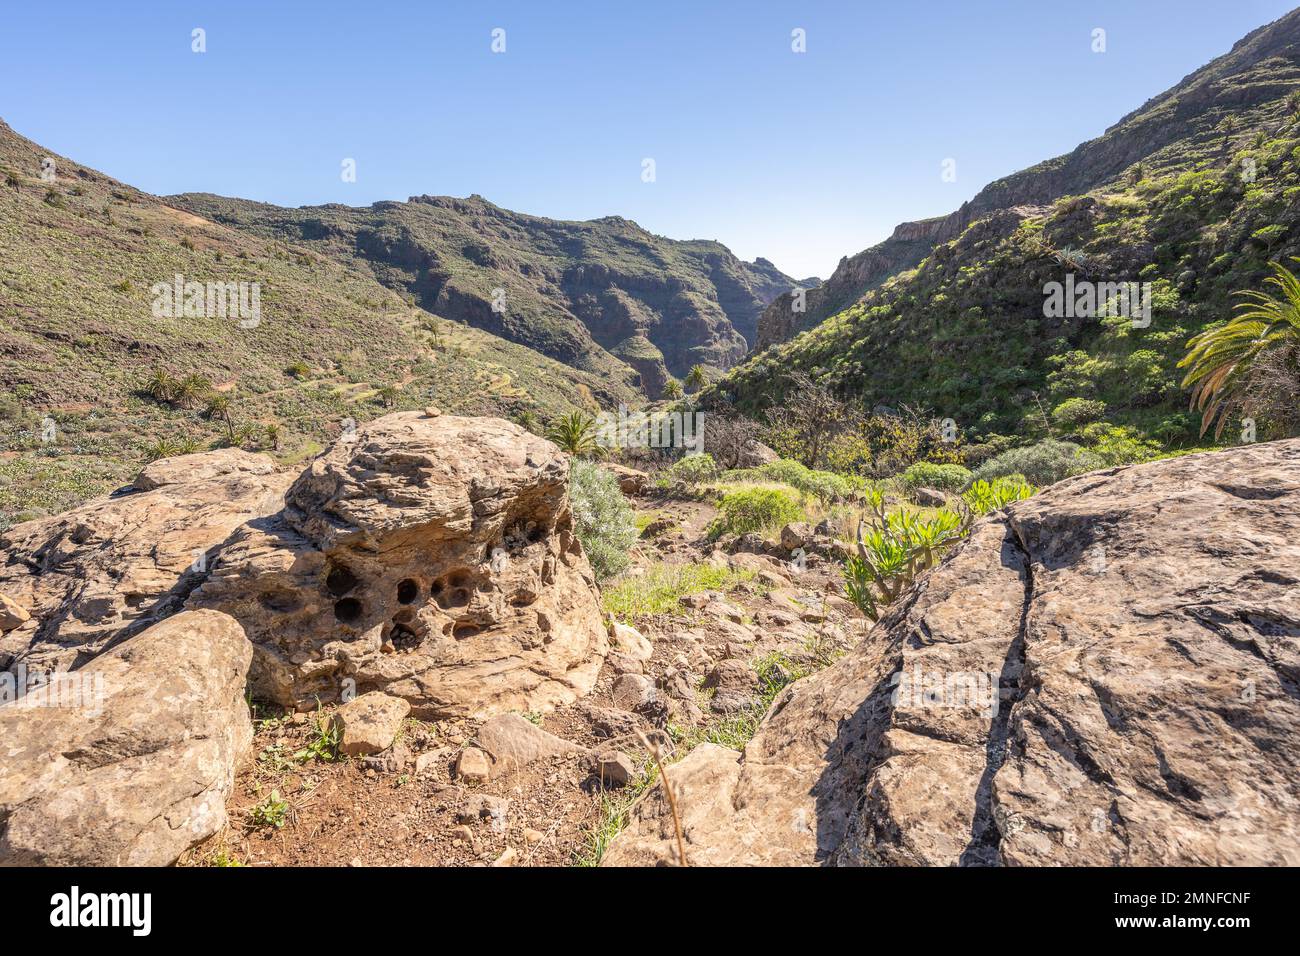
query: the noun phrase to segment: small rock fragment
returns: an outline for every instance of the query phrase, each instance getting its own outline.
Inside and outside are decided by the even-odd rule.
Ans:
[[[488,780],[491,766],[487,753],[476,748],[470,747],[461,751],[456,763],[455,771],[457,777],[468,782],[484,782]]]

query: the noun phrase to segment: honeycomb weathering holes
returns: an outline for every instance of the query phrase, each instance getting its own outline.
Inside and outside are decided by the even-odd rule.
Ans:
[[[363,610],[363,606],[360,601],[354,598],[342,598],[334,604],[334,612],[337,619],[344,623],[353,623],[361,617]]]
[[[336,597],[340,597],[346,594],[355,587],[358,582],[356,577],[347,567],[339,565],[331,568],[326,579],[327,590]]]
[[[405,579],[398,584],[397,589],[397,599],[400,604],[410,604],[414,602],[419,592],[419,585],[414,579]]]

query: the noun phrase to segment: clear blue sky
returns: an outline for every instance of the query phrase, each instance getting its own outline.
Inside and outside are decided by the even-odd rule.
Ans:
[[[897,222],[949,212],[991,180],[1072,148],[1293,6],[1284,0],[983,0],[915,0],[805,3],[747,2],[373,2],[111,2],[68,0],[59,4],[7,3],[0,35],[0,117],[37,142],[150,192],[206,191],[288,205],[404,199],[415,194],[481,195],[511,209],[570,220],[620,214],[670,238],[717,238],[746,259],[764,255],[796,278],[829,274],[838,260],[886,236]],[[207,53],[191,53],[191,29],[206,29]],[[340,181],[343,158],[357,159],[357,183]],[[491,53],[491,30],[506,30],[506,53]],[[806,30],[807,53],[791,52],[792,29]],[[1091,31],[1107,30],[1107,52],[1091,52]],[[940,163],[956,158],[957,182],[942,182]],[[645,157],[657,161],[657,182],[640,180]]]

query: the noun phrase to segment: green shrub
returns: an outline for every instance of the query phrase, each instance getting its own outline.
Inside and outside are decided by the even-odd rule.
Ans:
[[[1160,447],[1153,442],[1143,439],[1135,429],[1124,426],[1114,426],[1102,421],[1089,426],[1083,431],[1083,438],[1091,444],[1087,452],[1096,458],[1104,468],[1136,463],[1151,460],[1160,453]]]
[[[1075,397],[1063,401],[1052,410],[1052,420],[1061,428],[1072,429],[1098,420],[1105,414],[1106,408],[1105,402]]]
[[[921,518],[919,512],[899,511],[887,515],[883,494],[877,490],[868,494],[866,503],[868,511],[859,527],[857,554],[846,561],[845,568],[845,594],[870,620],[877,621],[881,612],[913,583],[917,575],[933,566],[942,551],[969,532],[969,516],[943,508],[927,519]]]
[[[989,513],[1015,501],[1030,498],[1036,490],[1019,475],[996,478],[992,482],[976,479],[961,497],[974,515],[981,516]]]
[[[974,470],[972,479],[988,481],[1011,475],[1020,475],[1037,486],[1048,485],[1077,474],[1103,467],[1105,463],[1076,443],[1048,439],[1032,445],[1011,449],[996,456]]]
[[[857,476],[809,469],[800,462],[788,459],[782,459],[755,468],[734,470],[724,473],[723,479],[729,481],[775,482],[785,484],[828,503],[846,500],[872,486],[870,480]]]
[[[705,452],[697,455],[688,455],[676,462],[668,471],[668,475],[672,480],[689,485],[695,485],[710,481],[718,476],[719,469],[713,457]]]
[[[749,532],[775,529],[787,523],[802,520],[806,515],[797,495],[781,489],[766,488],[751,488],[725,494],[719,504],[719,515],[708,527],[708,537],[712,540],[726,534],[741,534]]]
[[[901,476],[905,486],[910,489],[925,487],[945,491],[960,491],[968,485],[972,478],[972,472],[964,466],[956,464],[935,464],[928,462],[918,462],[908,467]]]
[[[633,511],[619,488],[617,479],[609,472],[597,465],[580,459],[573,459],[570,472],[570,495],[576,535],[581,543],[598,581],[605,580],[619,573],[627,567],[630,561],[628,552],[638,536]]]

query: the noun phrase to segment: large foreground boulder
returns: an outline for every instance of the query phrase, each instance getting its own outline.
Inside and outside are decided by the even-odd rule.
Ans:
[[[200,581],[220,544],[244,522],[279,511],[292,474],[276,473],[271,459],[230,448],[161,460],[146,467],[135,485],[143,490],[91,501],[64,514],[22,523],[0,533],[0,593],[29,616],[0,637],[0,670],[23,664],[31,671],[65,670],[86,663],[112,644],[179,610],[190,590]]]
[[[743,754],[708,745],[670,768],[690,864],[1151,865],[1300,865],[1300,441],[1286,441],[1089,474],[1061,483],[978,524],[969,541],[929,574],[841,662],[787,690]],[[676,842],[665,799],[659,791],[641,804],[604,859],[609,865],[677,862]]]
[[[226,823],[225,802],[233,786],[235,766],[251,745],[252,730],[243,693],[252,649],[236,621],[213,610],[178,613],[119,644],[81,668],[0,707],[0,865],[168,865],[189,847],[217,832]]]
[[[567,493],[568,458],[551,443],[503,420],[412,412],[394,414],[368,423],[317,458],[289,489],[283,513],[245,525],[230,540],[187,606],[225,610],[242,623],[256,648],[251,677],[254,694],[287,705],[308,706],[374,690],[408,700],[416,716],[489,715],[506,711],[547,710],[588,692],[609,647],[592,572],[573,531]]]

